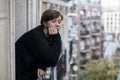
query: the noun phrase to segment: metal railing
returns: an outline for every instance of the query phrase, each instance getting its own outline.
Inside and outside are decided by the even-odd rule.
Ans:
[[[46,73],[46,75],[42,76],[43,77],[36,79],[39,80],[64,80],[61,78],[63,78],[65,74],[65,69],[66,71],[65,66],[66,65],[65,61],[66,63],[65,59],[65,55],[61,54],[59,58],[57,66],[53,67],[51,67],[47,68]]]

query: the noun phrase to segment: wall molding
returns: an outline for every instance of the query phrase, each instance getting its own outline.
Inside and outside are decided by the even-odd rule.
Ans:
[[[45,2],[57,5],[62,6],[68,6],[68,3],[63,1],[55,0],[43,0],[43,2]]]
[[[9,37],[8,38],[9,38],[9,46],[8,46],[9,52],[8,52],[8,67],[9,67],[9,69],[8,70],[10,71],[8,72],[8,78],[9,80],[15,80],[15,0],[10,0],[8,8],[9,7],[9,13],[8,14],[9,15],[9,20],[8,20],[9,21],[9,25],[8,26],[9,28],[8,29],[9,29],[9,34],[8,35]],[[9,69],[10,69],[10,70]]]

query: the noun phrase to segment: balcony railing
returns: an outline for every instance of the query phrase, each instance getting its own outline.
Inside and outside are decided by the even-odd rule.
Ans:
[[[64,77],[66,70],[66,66],[64,65],[66,65],[65,61],[66,63],[65,56],[66,55],[61,54],[58,62],[57,66],[49,68],[47,68],[46,73],[47,74],[40,79],[37,80],[62,80],[63,76]]]

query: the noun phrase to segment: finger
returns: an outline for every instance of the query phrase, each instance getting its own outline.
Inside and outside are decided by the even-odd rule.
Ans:
[[[49,31],[50,36],[51,35],[54,34],[54,28],[51,27]]]
[[[44,75],[45,75],[46,72],[41,69],[38,69],[38,74],[40,77]]]
[[[49,34],[52,34],[51,29],[52,28],[47,29],[49,30]]]
[[[57,29],[54,29],[53,32],[53,34],[56,34],[57,33]]]
[[[42,70],[41,69],[41,74],[42,76],[46,74],[46,72]]]
[[[53,35],[57,33],[57,29],[52,29],[51,34],[53,34]]]
[[[40,79],[41,77],[39,69],[37,71],[37,75]]]

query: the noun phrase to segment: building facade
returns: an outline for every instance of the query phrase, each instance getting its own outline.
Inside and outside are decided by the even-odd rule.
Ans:
[[[120,35],[120,32],[119,27],[120,29],[119,23],[120,25],[120,18],[119,20],[120,16],[119,17],[120,13],[120,1],[119,0],[115,0],[113,4],[112,0],[109,4],[106,4],[110,1],[108,0],[101,0],[102,15],[102,16],[101,20],[105,35],[107,34],[105,33],[111,34],[115,34],[115,38],[120,41],[120,37],[119,39]]]
[[[104,33],[115,33],[116,37],[117,40],[117,37],[120,32],[120,12],[103,12],[103,16],[102,20],[103,18],[103,23]]]

